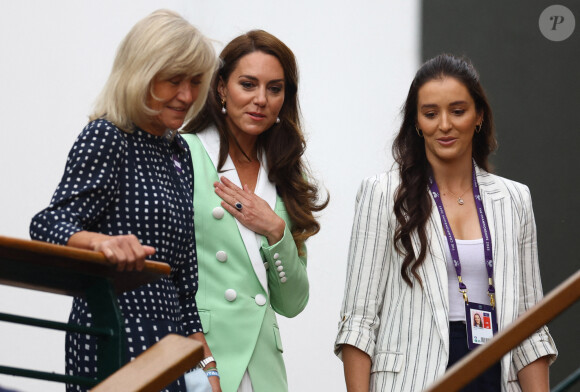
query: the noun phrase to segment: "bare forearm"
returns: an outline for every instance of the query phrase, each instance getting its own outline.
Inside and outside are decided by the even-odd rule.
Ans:
[[[344,368],[345,379],[348,392],[369,392],[370,383],[371,358],[363,351],[351,345],[342,345],[342,357]]]
[[[542,357],[526,366],[518,372],[518,379],[523,392],[542,392],[549,391],[549,366],[547,357]]]
[[[212,355],[211,351],[203,333],[204,332],[199,332],[191,335],[189,337],[203,344],[203,349],[204,353],[203,357],[206,358]],[[220,378],[216,376],[207,377],[213,392],[221,392]],[[211,368],[216,368],[217,366],[216,362],[215,361],[208,363],[203,370],[207,370]]]
[[[203,358],[206,358],[212,355],[211,351],[203,333],[204,332],[198,332],[188,336],[191,338],[203,344],[203,351],[204,353]],[[207,367],[214,367],[216,366],[215,362],[211,362]]]
[[[85,231],[79,231],[72,235],[68,240],[67,245],[72,247],[90,250],[95,250],[97,243],[107,240],[109,236],[100,233]]]

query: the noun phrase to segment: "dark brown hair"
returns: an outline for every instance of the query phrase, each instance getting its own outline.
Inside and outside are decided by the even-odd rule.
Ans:
[[[426,156],[424,139],[418,136],[415,127],[417,123],[418,92],[423,85],[431,80],[449,77],[455,78],[466,87],[474,101],[477,112],[482,114],[483,121],[481,131],[474,134],[472,155],[477,165],[485,170],[490,171],[488,156],[497,146],[491,109],[484,91],[479,80],[479,75],[469,60],[448,54],[441,54],[425,62],[417,72],[411,84],[408,95],[402,110],[403,122],[393,144],[392,151],[394,159],[398,163],[401,182],[395,196],[394,211],[397,221],[394,239],[397,251],[405,256],[401,268],[401,274],[406,283],[412,286],[409,272],[422,284],[417,270],[424,260],[427,250],[427,237],[425,228],[431,212],[432,206],[428,188],[429,164]],[[419,236],[420,250],[418,255],[414,254],[411,235],[416,229]]]
[[[320,226],[312,213],[322,211],[327,205],[329,198],[319,204],[318,199],[319,194],[317,185],[308,181],[308,170],[302,158],[306,145],[301,128],[298,95],[298,69],[294,54],[286,45],[273,35],[261,30],[252,30],[232,40],[223,50],[220,55],[221,64],[212,81],[207,102],[198,116],[184,129],[184,133],[197,133],[214,124],[219,132],[220,144],[218,171],[222,168],[227,158],[231,141],[237,143],[226,123],[226,118],[221,112],[220,96],[217,89],[220,80],[227,84],[229,77],[237,66],[241,58],[248,54],[259,51],[276,57],[284,70],[285,88],[284,102],[279,114],[280,122],[258,136],[257,141],[257,149],[264,152],[269,166],[269,180],[276,185],[277,191],[284,202],[292,223],[291,232],[300,253],[306,239],[320,231]]]

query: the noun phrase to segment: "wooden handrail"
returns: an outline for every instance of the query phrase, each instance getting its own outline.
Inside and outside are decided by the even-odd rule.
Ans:
[[[169,276],[170,268],[168,264],[151,261],[145,261],[144,271],[118,272],[114,265],[107,261],[102,253],[38,241],[0,236],[0,284],[74,296],[84,296],[86,283],[81,276],[91,276],[108,278],[112,281],[114,289],[118,293],[131,290],[164,276]]]
[[[445,374],[426,390],[426,392],[442,392],[457,391],[479,375],[492,365],[501,359],[501,357],[511,350],[525,339],[577,301],[580,297],[580,270],[558,286],[545,297],[487,343],[465,357],[449,369]]]
[[[112,374],[126,363],[126,341],[122,316],[118,304],[117,295],[125,291],[132,290],[170,274],[170,265],[146,260],[143,271],[127,271],[121,272],[100,253],[37,241],[26,240],[0,236],[0,284],[73,296],[81,296],[85,298],[93,317],[91,326],[78,326],[10,314],[0,313],[0,320],[7,322],[32,325],[39,327],[86,333],[97,337],[98,363],[97,379],[101,380]],[[0,373],[91,386],[95,385],[99,380],[86,377],[65,375],[20,368],[1,366]]]
[[[166,336],[154,345],[92,389],[91,392],[157,392],[175,380],[198,363],[203,357],[203,345],[198,341],[178,335],[171,334]]]

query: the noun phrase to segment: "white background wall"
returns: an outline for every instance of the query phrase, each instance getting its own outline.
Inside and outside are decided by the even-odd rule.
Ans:
[[[350,228],[356,191],[362,178],[386,169],[392,162],[390,147],[393,135],[399,124],[398,112],[419,62],[419,1],[400,0],[356,2],[343,0],[246,1],[200,0],[81,1],[77,0],[39,1],[23,0],[15,1],[1,0],[0,8],[0,235],[27,239],[30,217],[47,205],[62,174],[68,150],[86,122],[94,100],[107,78],[118,44],[134,23],[155,9],[168,8],[179,12],[208,36],[215,39],[218,53],[230,39],[250,29],[263,28],[283,40],[296,53],[301,73],[300,96],[308,144],[307,157],[314,172],[331,194],[331,203],[321,217],[322,231],[308,242],[309,251],[310,303],[304,312],[294,319],[279,318],[284,344],[290,391],[344,391],[342,365],[332,352],[342,297]],[[39,331],[0,322],[0,365],[23,366],[58,372],[64,372],[64,333]],[[0,312],[11,312],[63,321],[67,319],[71,300],[65,297],[0,286]],[[64,391],[63,384],[36,381],[0,375],[0,385],[26,391]]]

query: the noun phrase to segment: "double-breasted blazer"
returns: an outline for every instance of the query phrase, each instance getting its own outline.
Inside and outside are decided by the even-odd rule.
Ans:
[[[219,149],[219,137],[216,128],[209,128],[200,133],[183,135],[189,145],[194,169],[194,213],[199,275],[196,299],[205,336],[217,364],[222,390],[226,392],[236,392],[246,369],[249,373],[254,392],[287,391],[286,373],[282,356],[283,349],[275,313],[293,318],[305,308],[309,297],[309,285],[306,270],[306,248],[300,257],[290,230],[291,223],[281,198],[277,195],[275,185],[269,182],[266,162],[262,158],[255,194],[263,198],[286,223],[285,234],[279,242],[270,246],[266,238],[253,232],[245,227],[220,206],[221,198],[215,193],[213,184],[223,175],[240,187],[240,181],[232,161],[229,156],[219,174],[217,168]]]
[[[448,245],[434,201],[432,211],[426,227],[428,242],[428,248],[425,261],[418,270],[424,289],[417,281],[411,288],[401,277],[402,256],[396,252],[393,238],[396,222],[393,210],[394,194],[400,183],[398,169],[385,173],[365,179],[358,191],[348,259],[346,285],[335,351],[340,358],[342,344],[354,345],[372,358],[370,391],[418,391],[424,389],[445,372],[449,355],[449,296],[447,279],[445,249]],[[543,297],[538,260],[535,224],[530,193],[526,186],[486,172],[476,166],[476,174],[492,240],[498,328],[503,329]],[[526,365],[543,356],[556,357],[557,351],[548,329],[544,326],[501,359],[502,391],[521,391],[516,374]],[[418,236],[415,232],[411,237],[415,254],[419,253],[420,244]]]

